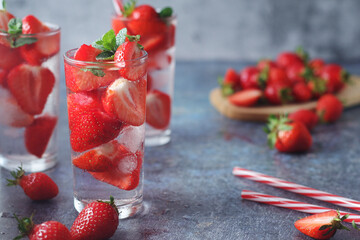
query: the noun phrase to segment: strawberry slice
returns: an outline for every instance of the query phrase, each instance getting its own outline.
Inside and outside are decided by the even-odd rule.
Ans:
[[[24,111],[28,113],[33,115],[40,114],[43,110],[46,103],[47,99],[53,88],[55,82],[55,78],[52,72],[48,69],[43,67],[37,66],[33,66],[26,64],[22,64],[12,69],[8,75],[7,84],[10,91],[16,99],[18,103]]]
[[[262,95],[262,91],[258,89],[245,89],[247,90],[242,90],[232,95],[228,98],[229,102],[237,106],[245,107],[249,107],[255,105],[261,97]]]
[[[162,50],[164,47],[166,43],[166,36],[163,32],[163,34],[155,34],[144,37],[141,38],[139,42],[149,54],[151,54],[159,50]]]
[[[0,124],[2,124],[6,126],[19,127],[24,127],[30,125],[33,121],[34,120],[33,116],[23,111],[19,105],[18,105],[16,100],[11,94],[8,90],[0,86],[0,113],[2,113],[0,119]]]
[[[0,12],[0,30],[7,31],[8,31],[8,22],[11,20],[9,19],[15,18],[12,14],[5,10],[1,9]]]
[[[25,145],[29,153],[33,154],[39,158],[41,158],[46,149],[46,148],[54,130],[57,122],[57,117],[45,115],[46,116],[39,117],[36,119],[34,121],[30,126],[26,127],[25,132]]]
[[[123,77],[129,80],[135,81],[139,79],[145,75],[146,71],[146,64],[134,64],[132,65],[126,62],[126,61],[139,58],[143,56],[141,55],[143,54],[136,41],[132,42],[131,40],[120,45],[116,51],[114,56],[114,60],[121,65],[120,73],[122,77]]]
[[[170,96],[160,91],[156,90],[151,90],[153,91],[149,91],[146,97],[146,121],[148,124],[154,128],[159,129],[166,129],[168,126],[170,122],[171,114],[171,100]]]
[[[25,45],[21,47],[21,53],[24,59],[30,64],[35,65],[39,65],[47,59],[52,56],[58,53],[60,49],[60,34],[59,33],[46,36],[37,36],[37,42],[31,44]],[[23,18],[22,23],[23,34],[32,34],[48,32],[52,30],[35,17],[33,15],[29,15]]]
[[[122,156],[124,157],[119,157],[115,159],[114,164],[112,168],[105,172],[89,172],[94,178],[112,185],[124,190],[133,190],[138,186],[140,179],[142,163],[143,155],[141,151],[137,151],[135,154],[131,153],[132,154],[126,153],[126,148],[122,146],[122,152],[123,150]]]
[[[11,48],[2,44],[0,44],[0,57],[1,55],[0,62],[0,68],[5,70],[9,70],[23,62],[20,52],[18,48]]]
[[[137,81],[130,81],[123,78],[119,78],[112,83],[107,89],[105,95],[102,100],[103,106],[106,112],[115,116],[119,120],[130,125],[134,126],[138,126],[142,125],[145,121],[146,82],[144,79]]]
[[[66,84],[69,89],[74,92],[85,91],[90,91],[96,89],[100,87],[106,86],[111,83],[115,79],[116,79],[120,76],[118,71],[106,71],[102,70],[105,75],[103,76],[98,76],[94,75],[91,71],[87,71],[76,66],[72,66],[65,63]],[[95,48],[90,45],[83,44],[76,52],[74,56],[75,60],[83,61],[96,62],[96,56],[102,52],[101,50]]]
[[[102,105],[97,100],[101,97],[96,95],[96,93],[74,93],[67,96],[68,111],[70,135],[70,142],[73,150],[77,152],[82,152],[106,143],[117,137],[121,129],[121,124],[118,120],[113,118],[102,110]]]

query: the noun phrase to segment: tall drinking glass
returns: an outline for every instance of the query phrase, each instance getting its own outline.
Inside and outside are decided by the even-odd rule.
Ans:
[[[143,20],[127,18],[122,16],[114,15],[112,18],[112,27],[116,33],[123,28],[126,27],[131,35],[140,34],[141,36],[140,43],[149,54],[148,69],[148,81],[146,106],[147,110],[146,123],[146,137],[145,146],[157,146],[167,144],[171,139],[171,131],[170,126],[171,114],[171,110],[174,88],[175,60],[175,36],[177,21],[176,16],[172,16],[159,21]]]
[[[60,38],[60,28],[55,25],[46,23],[50,31],[32,34],[22,34],[16,37],[12,36],[7,33],[0,32],[0,136],[0,165],[9,170],[14,170],[21,165],[25,171],[34,172],[46,170],[56,165],[57,143],[57,127],[59,107],[59,101],[58,97],[59,91],[59,60]],[[20,46],[19,42],[27,42],[27,44]]]
[[[86,62],[73,59],[77,48],[65,53],[64,57],[70,137],[71,150],[71,157],[73,165],[74,183],[74,207],[80,212],[86,204],[96,200],[107,200],[111,194],[115,199],[115,203],[119,209],[120,218],[126,218],[135,214],[142,209],[143,193],[143,170],[142,166],[144,153],[146,84],[147,72],[146,73],[147,54],[144,50],[140,58],[117,63],[113,62]],[[123,77],[127,73],[135,73],[138,78],[129,80]]]

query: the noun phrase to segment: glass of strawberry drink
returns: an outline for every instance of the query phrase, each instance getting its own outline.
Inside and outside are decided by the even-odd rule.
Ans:
[[[0,114],[0,166],[13,171],[21,165],[24,170],[31,172],[43,171],[56,165],[57,144],[56,131],[59,102],[58,98],[59,68],[60,28],[52,24],[42,22],[31,14],[21,19],[16,18],[6,10],[0,10]]]
[[[141,35],[140,43],[149,54],[148,69],[146,107],[147,114],[146,117],[146,137],[145,146],[156,146],[163,145],[169,142],[171,138],[170,122],[171,116],[171,103],[173,98],[175,66],[175,36],[177,21],[176,16],[172,13],[172,9],[167,7],[158,12],[152,7],[148,5],[142,5],[136,6],[136,1],[131,1],[127,4],[123,5],[121,0],[113,0],[117,14],[112,17],[112,28],[116,32],[125,27],[128,29],[129,33]]]
[[[113,29],[105,34],[102,38],[91,45],[83,45],[79,48],[68,51],[64,55],[70,137],[70,142],[72,150],[71,156],[73,165],[74,181],[74,207],[80,212],[88,203],[98,200],[106,200],[111,194],[115,199],[115,203],[120,213],[119,218],[126,218],[134,215],[142,209],[142,191],[143,173],[142,166],[144,149],[145,127],[145,120],[146,82],[147,74],[146,70],[147,54],[137,43],[138,37],[126,35],[126,29],[122,29],[116,37]]]

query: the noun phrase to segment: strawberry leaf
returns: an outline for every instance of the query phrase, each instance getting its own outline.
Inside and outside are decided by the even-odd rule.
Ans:
[[[173,11],[171,7],[166,7],[162,9],[159,14],[160,18],[166,18],[172,16]]]
[[[231,95],[234,94],[235,91],[234,90],[230,84],[225,84],[224,81],[223,77],[218,77],[218,84],[219,84],[221,89],[222,95],[226,97]]]
[[[302,59],[304,63],[307,63],[309,59],[309,54],[302,48],[304,47],[298,46],[295,51],[298,56]]]

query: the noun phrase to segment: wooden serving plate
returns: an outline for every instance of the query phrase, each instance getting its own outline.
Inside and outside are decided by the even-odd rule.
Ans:
[[[300,109],[315,109],[316,105],[316,101],[306,102],[308,103],[295,104],[297,103],[278,106],[265,106],[243,107],[238,107],[230,103],[226,97],[223,97],[220,88],[216,88],[211,91],[209,96],[211,104],[217,109],[220,113],[229,118],[238,120],[255,121],[266,121],[269,115],[273,114],[277,115],[278,114],[291,113],[296,111]],[[350,83],[342,90],[336,95],[343,103],[345,107],[351,107],[360,104],[360,76],[351,76]]]

